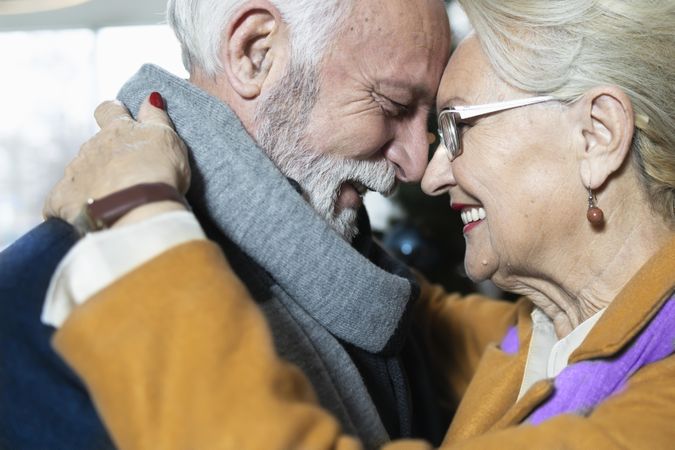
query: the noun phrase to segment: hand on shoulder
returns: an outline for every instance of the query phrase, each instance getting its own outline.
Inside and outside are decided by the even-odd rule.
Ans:
[[[126,107],[117,101],[105,101],[95,111],[95,119],[102,130],[82,146],[76,158],[66,167],[64,177],[57,183],[48,196],[43,211],[45,217],[58,217],[73,224],[84,206],[90,199],[97,200],[138,184],[163,183],[176,189],[181,196],[189,187],[191,174],[189,165],[187,148],[175,131],[172,123],[164,109],[164,101],[158,93],[152,93],[141,106],[137,120],[133,119]],[[154,201],[132,209],[119,220],[115,225],[138,221],[166,211],[185,208],[177,201]]]

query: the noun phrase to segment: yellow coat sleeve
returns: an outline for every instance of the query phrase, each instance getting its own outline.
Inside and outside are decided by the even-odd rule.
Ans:
[[[228,265],[220,250],[210,242],[196,241],[173,248],[107,288],[76,309],[54,336],[54,347],[83,380],[115,444],[122,450],[141,449],[245,449],[361,449],[359,441],[343,434],[336,420],[318,406],[312,388],[300,371],[278,359],[264,318]],[[589,417],[561,416],[537,426],[509,427],[456,443],[450,448],[479,449],[556,448],[668,448],[675,440],[675,382],[675,365],[673,357],[642,369],[632,378],[625,391],[600,405]],[[427,444],[417,441],[401,441],[390,444],[387,449],[429,449]],[[461,334],[466,343],[491,338],[487,330],[477,334]],[[423,298],[436,299],[442,310],[441,292]],[[434,311],[433,302],[424,306],[422,315]],[[456,313],[469,304],[456,303],[451,309]],[[452,318],[440,318],[433,328]],[[473,365],[457,356],[459,364]],[[438,340],[441,353],[445,338]]]
[[[90,299],[73,313],[55,335],[53,345],[83,379],[114,442],[121,449],[237,449],[360,449],[360,444],[352,438],[341,435],[338,423],[331,415],[317,407],[313,390],[301,372],[277,357],[264,318],[215,245],[206,241],[195,241],[172,249]]]

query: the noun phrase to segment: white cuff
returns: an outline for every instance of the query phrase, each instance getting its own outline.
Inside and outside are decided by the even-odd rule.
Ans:
[[[141,265],[173,247],[189,241],[205,239],[205,235],[193,214],[186,211],[178,211],[162,214],[142,222],[109,230],[89,233],[74,246],[60,263],[52,277],[43,308],[41,319],[44,324],[60,327],[75,307],[83,303],[90,297]]]

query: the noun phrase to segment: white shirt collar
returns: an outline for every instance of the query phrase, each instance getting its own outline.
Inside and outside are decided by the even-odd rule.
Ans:
[[[523,380],[518,397],[519,400],[533,384],[543,379],[556,377],[568,364],[569,357],[583,342],[591,330],[601,317],[606,308],[602,309],[576,327],[573,331],[563,338],[558,340],[552,320],[539,308],[535,308],[532,313],[533,328]]]

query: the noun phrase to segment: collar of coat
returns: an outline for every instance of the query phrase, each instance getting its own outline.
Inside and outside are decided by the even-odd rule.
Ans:
[[[488,346],[459,407],[446,437],[446,443],[453,443],[484,434],[491,430],[498,430],[519,424],[555,392],[554,379],[542,380],[534,384],[521,399],[517,398],[525,367],[532,330],[531,312],[534,305],[524,297],[519,302],[516,313],[519,348],[514,355],[503,351],[495,345]],[[675,238],[673,238],[639,270],[612,302],[584,341],[570,357],[569,365],[597,358],[611,358],[629,347],[647,326],[672,295],[675,290]]]
[[[330,228],[303,199],[246,132],[241,123],[227,105],[188,82],[172,75],[157,66],[145,65],[123,87],[118,97],[135,115],[143,100],[153,91],[160,92],[177,131],[191,151],[192,183],[188,196],[196,209],[207,212],[209,221],[266,271],[283,290],[320,324],[338,338],[372,353],[377,353],[391,348],[391,342],[398,341],[410,299],[415,297],[416,288],[405,268],[376,265],[347,243]]]
[[[569,364],[594,358],[612,356],[620,351],[639,334],[660,309],[673,292],[675,281],[675,237],[648,261],[627,284],[609,306],[598,323],[594,327],[585,340],[570,357]]]

